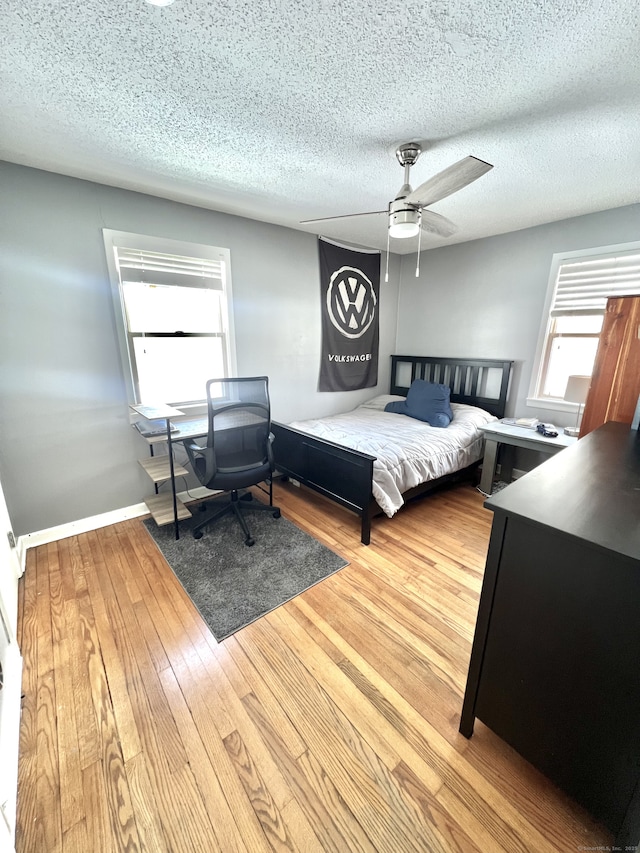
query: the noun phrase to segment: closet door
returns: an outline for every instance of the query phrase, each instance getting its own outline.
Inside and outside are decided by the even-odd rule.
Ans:
[[[609,421],[615,421],[631,424],[640,393],[640,296],[608,299],[591,385],[581,424],[580,437]]]

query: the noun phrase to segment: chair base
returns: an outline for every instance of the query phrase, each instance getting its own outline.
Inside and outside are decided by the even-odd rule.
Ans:
[[[253,500],[253,496],[248,492],[240,496],[237,490],[230,490],[230,500],[224,501],[216,500],[216,509],[196,524],[192,529],[193,538],[198,539],[202,537],[204,528],[217,519],[227,514],[234,514],[240,525],[245,536],[244,544],[251,547],[255,542],[251,535],[243,513],[247,511],[256,512],[271,512],[274,518],[278,518],[282,515],[280,509],[271,503],[267,505]],[[201,510],[206,510],[206,504],[202,504]]]

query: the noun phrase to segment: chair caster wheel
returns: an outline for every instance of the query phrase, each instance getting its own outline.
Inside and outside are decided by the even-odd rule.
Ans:
[[[250,501],[253,500],[253,494],[250,492],[248,492],[241,496],[240,500],[246,501]]]
[[[281,512],[279,509],[273,512],[273,517],[276,519],[281,517]]]
[[[249,537],[249,538],[246,539],[244,543],[247,546],[252,546],[255,544],[255,540]]]
[[[195,533],[194,531],[193,538],[196,539],[201,539],[203,535],[203,532],[201,531],[196,531]]]

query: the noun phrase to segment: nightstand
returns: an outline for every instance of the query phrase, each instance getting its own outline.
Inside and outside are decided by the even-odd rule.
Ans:
[[[548,438],[539,433],[534,429],[516,426],[498,421],[480,427],[485,437],[485,448],[481,479],[479,487],[480,491],[487,495],[491,495],[494,481],[499,445],[506,445],[513,448],[520,447],[552,455],[576,443],[578,439],[561,433],[556,438]],[[508,458],[504,462],[502,466],[502,479],[508,481],[512,478],[513,462],[513,454],[508,454]]]

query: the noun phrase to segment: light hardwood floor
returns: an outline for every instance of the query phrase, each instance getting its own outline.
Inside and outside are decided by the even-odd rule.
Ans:
[[[309,492],[276,483],[275,496],[285,515],[351,562],[348,567],[218,645],[138,519],[30,550],[20,589],[19,637],[24,663],[16,853],[144,851],[151,853],[271,853],[275,851],[357,853],[554,853],[611,845],[612,838],[481,723],[469,742],[457,732],[491,519],[479,493],[466,484],[410,504],[395,518],[374,520],[371,546],[360,545],[357,518]]]

